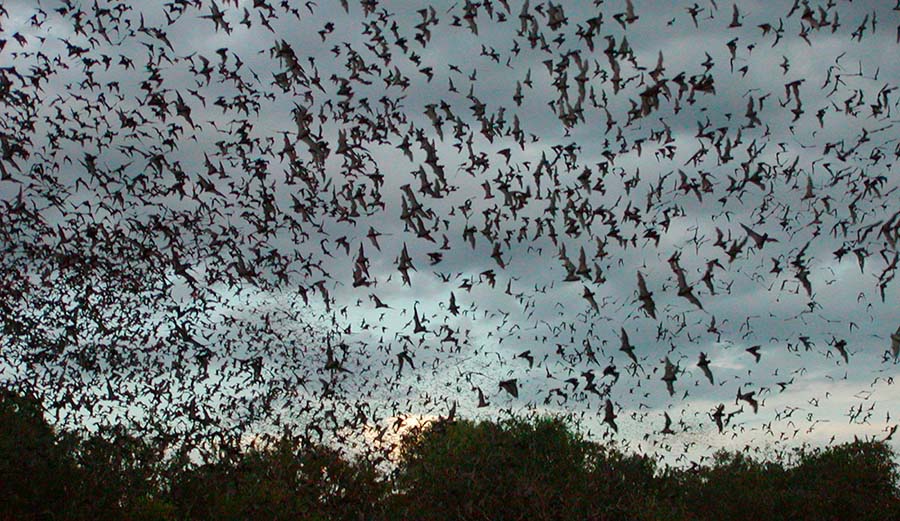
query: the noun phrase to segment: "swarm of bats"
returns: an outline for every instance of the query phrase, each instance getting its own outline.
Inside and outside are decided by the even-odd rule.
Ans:
[[[179,0],[157,4],[60,0],[0,8],[0,385],[37,395],[58,423],[114,422],[203,451],[212,440],[295,429],[312,441],[354,444],[389,457],[392,419],[414,415],[430,418],[543,411],[567,414],[603,435],[647,440],[670,451],[680,435],[688,449],[704,431],[729,439],[754,433],[780,445],[815,427],[833,390],[785,403],[796,384],[823,370],[837,394],[866,379],[847,418],[866,432],[891,432],[891,403],[868,399],[892,384],[900,352],[898,268],[898,67],[890,57],[900,43],[900,9],[834,2],[788,1],[762,9],[713,1],[676,5],[663,17],[651,3],[633,1],[556,2],[468,0],[452,5],[424,2],[413,11],[375,0],[306,2]]]

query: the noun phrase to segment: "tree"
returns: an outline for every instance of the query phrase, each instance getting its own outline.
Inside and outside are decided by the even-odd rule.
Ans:
[[[261,520],[284,519],[326,520],[354,520],[373,517],[383,494],[383,487],[374,468],[362,461],[348,461],[336,451],[323,446],[304,446],[286,435],[268,448],[252,448],[242,452],[233,459],[210,463],[183,472],[173,483],[171,496],[178,509],[179,519]]]
[[[858,521],[892,519],[900,519],[900,477],[894,453],[886,442],[856,440],[853,442],[826,448],[799,451],[798,465],[790,472],[792,489],[797,493],[799,519],[853,519]]]
[[[50,519],[57,513],[67,511],[75,487],[75,467],[67,446],[58,442],[56,435],[45,419],[39,402],[33,397],[17,395],[3,389],[0,393],[0,518],[25,520]]]
[[[590,445],[568,430],[562,420],[544,419],[533,422],[514,420],[498,423],[465,421],[439,421],[411,431],[404,438],[395,483],[398,490],[391,507],[396,517],[429,520],[471,519],[561,519],[579,515],[583,519],[590,508],[586,496],[588,474],[585,465]]]
[[[686,510],[698,519],[705,520],[730,519],[734,520],[767,519],[790,519],[791,504],[788,496],[791,488],[785,469],[778,462],[757,460],[744,453],[721,450],[714,454],[712,464],[680,472],[681,499]]]
[[[584,493],[590,500],[591,509],[593,519],[675,519],[675,511],[670,500],[672,494],[667,488],[668,481],[661,479],[656,462],[647,455],[625,453],[614,446],[591,444],[590,456],[587,461],[588,475],[588,486]]]
[[[900,519],[900,475],[893,451],[885,442],[860,441],[822,449],[800,449],[790,461],[782,455],[762,460],[741,452],[718,451],[708,463],[687,469],[662,468],[649,456],[622,451],[619,447],[589,442],[560,419],[512,419],[500,422],[437,421],[412,429],[403,437],[396,469],[386,476],[370,460],[348,457],[336,450],[287,433],[250,446],[235,440],[213,444],[215,458],[199,466],[181,453],[163,458],[163,443],[133,436],[122,428],[102,429],[87,436],[53,431],[36,399],[4,391],[0,396],[0,519],[44,520],[285,520],[290,519],[342,521],[411,519],[433,521],[474,519],[509,520],[692,520],[871,520]]]
[[[121,428],[105,428],[79,441],[74,458],[78,467],[78,478],[80,489],[72,500],[78,503],[76,510],[83,519],[101,520],[130,519],[162,520],[173,518],[173,506],[164,500],[160,474],[163,464],[163,452],[149,442],[131,435]]]

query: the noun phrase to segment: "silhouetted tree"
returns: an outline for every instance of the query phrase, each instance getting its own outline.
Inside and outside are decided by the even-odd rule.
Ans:
[[[75,467],[69,448],[59,442],[53,430],[44,418],[40,403],[32,397],[17,395],[3,389],[0,393],[0,518],[25,520],[54,518],[57,513],[67,511],[70,506],[70,500],[75,494]]]
[[[239,455],[233,464],[226,462],[209,463],[182,473],[173,484],[171,498],[178,508],[178,517],[182,519],[258,520],[287,519],[324,520],[346,520],[369,519],[373,517],[383,494],[383,487],[374,468],[361,461],[349,461],[333,450],[323,446],[309,447],[285,437],[269,448],[248,450]]]
[[[800,451],[798,464],[789,474],[791,478],[791,488],[797,499],[798,519],[808,520],[819,519],[851,519],[856,521],[900,519],[900,479],[894,453],[886,442],[857,440],[853,442],[825,448]]]
[[[75,457],[81,489],[75,510],[85,519],[103,520],[132,519],[172,519],[174,508],[162,498],[164,484],[160,482],[163,454],[159,447],[155,447],[147,441],[131,435],[121,428],[106,428],[79,441]]]
[[[500,423],[463,421],[434,423],[410,432],[405,438],[395,482],[399,490],[392,506],[397,517],[433,520],[470,519],[601,519],[619,508],[618,499],[633,496],[624,490],[630,478],[653,480],[653,468],[645,460],[625,457],[613,450],[605,451],[573,434],[560,419],[543,419],[532,422],[513,420]]]
[[[722,450],[716,453],[711,464],[680,473],[682,477],[679,484],[681,491],[680,498],[693,518],[706,520],[781,519],[789,511],[790,503],[788,496],[790,485],[785,469],[777,462],[760,461],[740,452],[730,452]]]
[[[625,452],[617,447],[589,442],[559,419],[509,420],[500,422],[438,421],[410,430],[403,438],[396,468],[388,475],[364,458],[348,458],[333,448],[309,443],[288,433],[265,444],[219,443],[214,449],[215,459],[199,465],[180,453],[164,455],[164,444],[134,436],[122,428],[103,429],[86,436],[53,431],[35,398],[0,392],[0,520],[261,520],[283,519],[356,521],[411,519],[429,521],[480,519],[502,520],[658,520],[689,521],[748,520],[784,521],[840,520],[867,521],[900,519],[900,477],[894,453],[885,442],[857,441],[823,449],[796,450],[791,457],[754,458],[743,452],[718,451],[708,463],[685,469],[660,466],[649,456]]]

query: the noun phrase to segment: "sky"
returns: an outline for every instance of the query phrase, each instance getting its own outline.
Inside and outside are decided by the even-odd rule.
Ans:
[[[121,5],[101,2],[10,2],[0,14],[3,175],[0,181],[4,331],[0,339],[0,382],[39,395],[60,424],[97,426],[121,422],[153,435],[172,430],[191,441],[280,430],[286,424],[339,444],[389,439],[404,418],[426,420],[451,415],[484,419],[533,414],[566,414],[587,434],[680,463],[693,460],[721,447],[771,451],[865,437],[886,438],[896,424],[900,292],[895,277],[900,216],[895,169],[900,12],[887,2],[500,2],[326,1],[293,4],[262,1],[178,2]],[[668,364],[675,377],[671,394],[663,379]],[[720,404],[725,423],[720,433],[713,416]],[[637,362],[620,349],[624,332]],[[697,366],[706,356],[713,381]],[[641,300],[640,277],[651,296]]]

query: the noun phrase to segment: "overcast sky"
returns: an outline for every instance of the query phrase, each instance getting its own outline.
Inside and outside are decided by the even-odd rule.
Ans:
[[[486,419],[530,412],[572,414],[593,437],[608,437],[676,460],[722,446],[770,448],[888,434],[900,402],[891,334],[900,335],[897,247],[900,205],[896,189],[899,12],[886,2],[647,2],[562,2],[369,2],[320,0],[288,10],[273,2],[150,3],[119,10],[107,3],[9,2],[2,23],[4,150],[19,142],[30,154],[4,157],[0,196],[9,209],[24,199],[33,216],[2,219],[8,323],[28,323],[28,333],[9,328],[0,342],[3,381],[60,398],[65,387],[96,397],[98,408],[142,421],[149,414],[186,424],[196,406],[223,424],[268,423],[274,410],[291,422],[317,421],[329,432],[346,428],[326,410],[377,425],[399,416],[430,418],[449,413]],[[638,272],[653,295],[655,318],[639,300]],[[720,434],[711,416],[720,403],[731,419]],[[673,395],[662,380],[667,360],[677,368]],[[613,403],[618,433],[603,423],[606,401]],[[700,305],[679,294],[678,268]],[[63,256],[77,256],[86,268],[74,277]],[[634,347],[637,365],[620,348],[623,329]],[[753,391],[759,411],[735,397]],[[696,365],[705,353],[714,383]],[[597,393],[585,392],[589,371],[596,376]],[[744,227],[771,240],[758,247]],[[666,412],[676,434],[661,435]],[[498,386],[515,379],[517,398]],[[582,250],[588,272],[571,273],[578,268]]]

